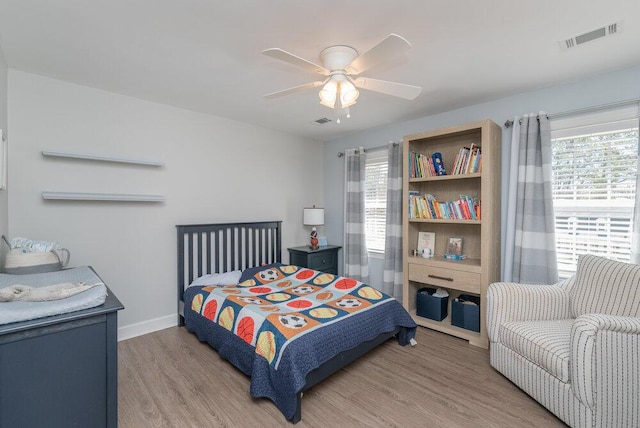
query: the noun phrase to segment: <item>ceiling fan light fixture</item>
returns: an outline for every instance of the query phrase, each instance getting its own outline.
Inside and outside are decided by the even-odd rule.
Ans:
[[[325,106],[336,109],[339,108],[345,108],[354,105],[359,96],[359,92],[352,83],[343,76],[337,75],[328,81],[319,92],[320,103]]]
[[[347,80],[340,83],[340,103],[342,108],[346,108],[355,104],[359,96],[359,91],[355,87],[350,81]]]
[[[319,92],[320,103],[330,108],[334,108],[336,103],[338,89],[338,85],[336,81],[330,79],[323,87]]]

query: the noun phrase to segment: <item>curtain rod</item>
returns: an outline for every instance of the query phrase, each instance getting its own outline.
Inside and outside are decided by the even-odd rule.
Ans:
[[[366,153],[367,150],[373,151],[382,149],[387,147],[389,145],[382,145],[380,146],[368,148],[364,148],[363,151]],[[337,155],[337,157],[342,157],[344,156],[344,152],[338,152]],[[394,147],[401,143],[398,142],[390,142],[392,143]]]
[[[612,108],[621,107],[634,104],[638,104],[640,102],[640,98],[635,98],[627,100],[589,107],[552,114],[548,114],[547,117],[550,119],[554,119],[581,114],[589,113]],[[504,128],[510,128],[513,124],[513,120],[507,120],[504,124]]]

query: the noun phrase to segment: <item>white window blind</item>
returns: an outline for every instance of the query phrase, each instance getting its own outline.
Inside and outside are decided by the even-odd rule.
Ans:
[[[578,255],[587,253],[604,256],[611,259],[628,262],[630,258],[633,212],[636,194],[636,181],[638,158],[638,109],[633,108],[582,116],[577,118],[552,121],[552,159],[553,181],[552,187],[555,216],[556,242],[559,274],[561,278],[567,278],[576,271]]]
[[[386,218],[386,201],[387,187],[388,165],[388,158],[387,149],[370,152],[367,152],[366,165],[365,217],[365,222],[367,250],[377,252],[384,252],[385,246]]]

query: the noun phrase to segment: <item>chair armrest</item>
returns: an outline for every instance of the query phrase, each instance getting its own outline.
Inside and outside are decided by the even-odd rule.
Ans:
[[[487,328],[489,338],[491,342],[497,342],[499,328],[502,323],[512,321],[557,320],[570,318],[569,296],[562,287],[562,283],[551,285],[537,285],[502,282],[497,282],[490,285],[487,291],[486,301]]]
[[[578,317],[572,326],[571,337],[571,381],[573,390],[578,399],[591,408],[596,409],[603,426],[638,426],[640,422],[640,415],[633,411],[640,408],[640,318],[616,316],[601,314],[586,314]],[[636,417],[634,424],[628,420],[622,421],[617,417]]]

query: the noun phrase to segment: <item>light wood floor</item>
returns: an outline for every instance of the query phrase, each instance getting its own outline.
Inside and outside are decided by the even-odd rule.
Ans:
[[[295,428],[324,427],[564,427],[562,422],[489,366],[488,351],[472,346],[460,339],[419,327],[416,337],[419,345],[402,347],[390,340],[305,393],[302,404],[302,420]],[[182,328],[177,327],[119,342],[119,427],[293,427],[268,399],[251,399],[249,392],[249,378],[220,358],[215,351]]]

